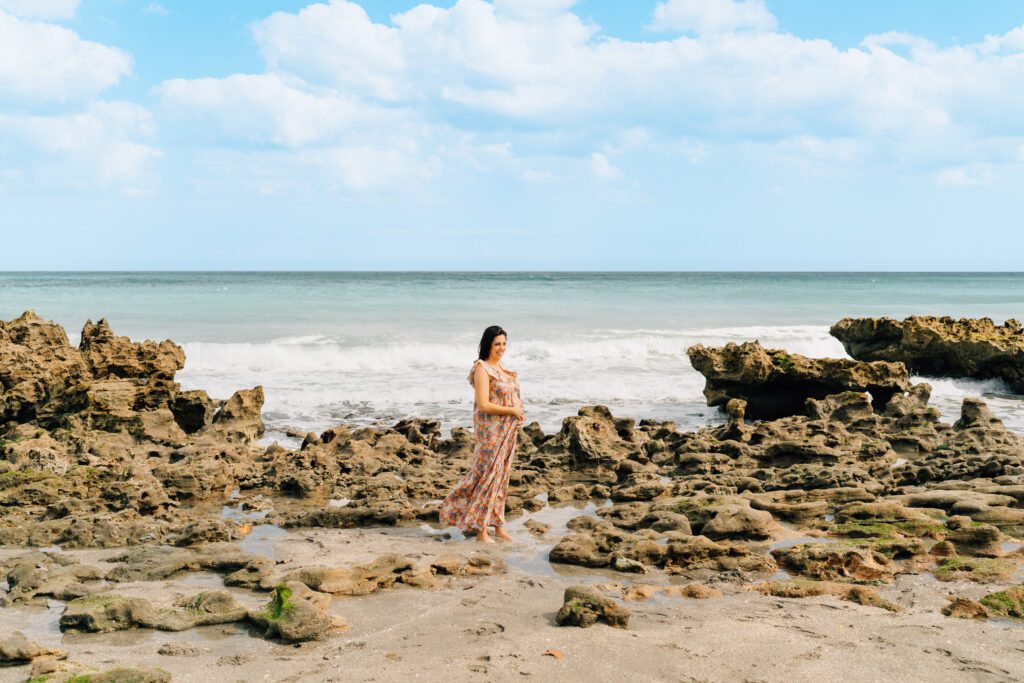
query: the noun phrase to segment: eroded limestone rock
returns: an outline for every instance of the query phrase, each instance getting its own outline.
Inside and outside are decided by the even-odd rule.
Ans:
[[[830,333],[842,342],[848,354],[858,360],[902,362],[914,372],[934,376],[974,377],[980,379],[1001,378],[1015,391],[1024,392],[1024,329],[1018,321],[1011,319],[998,326],[989,318],[978,319],[923,316],[913,316],[900,321],[889,318],[845,318],[832,326]]]

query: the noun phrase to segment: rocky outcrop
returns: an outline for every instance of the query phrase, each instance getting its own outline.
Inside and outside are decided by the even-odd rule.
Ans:
[[[982,598],[980,602],[988,611],[992,615],[1019,620],[1024,620],[1024,585],[1011,586],[1005,590],[991,593]]]
[[[905,367],[898,363],[880,362],[867,363],[845,359],[812,359],[775,349],[764,349],[757,341],[740,344],[730,343],[723,347],[711,348],[698,344],[687,349],[692,366],[706,378],[704,393],[709,406],[725,406],[731,399],[741,399],[746,402],[745,411],[747,417],[758,419],[772,419],[805,413],[807,399],[823,399],[828,396],[845,392],[870,392],[874,408],[880,410],[896,395],[910,389],[909,377]]]
[[[988,317],[979,319],[921,316],[913,316],[900,321],[889,318],[844,318],[831,327],[830,333],[842,342],[848,354],[857,360],[901,362],[914,372],[934,376],[970,377],[982,379],[998,378],[1004,380],[1012,390],[1024,393],[1024,328],[1018,321],[1011,319],[998,326]]]
[[[397,583],[412,587],[429,588],[437,585],[430,565],[417,563],[400,555],[387,555],[378,558],[371,563],[349,567],[308,567],[292,571],[285,575],[283,580],[287,582],[299,582],[313,590],[334,595],[346,595],[350,596],[367,595],[382,589],[391,588]]]
[[[26,422],[35,418],[38,408],[90,375],[79,350],[71,346],[62,327],[42,319],[30,310],[10,322],[0,321],[0,424],[10,421]]]
[[[68,655],[62,650],[46,648],[30,640],[19,630],[4,634],[0,634],[0,667],[23,664],[39,659],[63,659]]]
[[[91,565],[83,565],[60,553],[33,552],[9,559],[0,564],[0,576],[6,576],[8,590],[0,599],[0,606],[4,607],[20,603],[47,605],[48,599],[71,600],[88,595],[99,590],[105,572]]]
[[[266,629],[265,637],[279,638],[288,642],[299,642],[324,639],[334,630],[342,630],[346,627],[342,622],[334,620],[325,610],[329,597],[311,590],[301,583],[289,582],[276,587],[270,603],[262,609],[249,612],[249,620]]]
[[[86,322],[82,330],[79,348],[82,358],[94,378],[98,380],[114,378],[147,379],[156,376],[171,378],[184,366],[185,356],[181,347],[169,340],[158,343],[152,341],[132,342],[127,336],[115,336],[106,319],[101,319],[98,323]]]
[[[595,589],[589,586],[574,586],[566,589],[563,598],[563,604],[556,614],[556,623],[560,626],[574,626],[586,628],[593,625],[600,620],[615,628],[627,629],[630,615],[629,610],[612,599],[604,596]]]
[[[896,604],[881,597],[876,590],[867,586],[851,585],[825,581],[813,581],[802,579],[792,580],[770,581],[755,585],[753,589],[765,595],[788,598],[800,598],[822,596],[831,596],[844,600],[867,606],[878,607],[893,612],[898,612],[902,609]]]
[[[247,610],[225,591],[213,591],[198,594],[189,598],[180,600],[175,606],[159,606],[143,598],[123,596],[113,593],[102,593],[76,599],[68,603],[60,619],[60,630],[95,632],[106,632],[140,627],[166,631],[181,631],[202,625],[219,624],[239,621],[247,617]]]

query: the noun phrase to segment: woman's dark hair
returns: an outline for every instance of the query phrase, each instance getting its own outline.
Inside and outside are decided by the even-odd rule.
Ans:
[[[494,325],[485,329],[480,342],[479,349],[479,359],[486,360],[489,358],[492,345],[495,338],[502,335],[507,336],[506,332],[501,326]]]

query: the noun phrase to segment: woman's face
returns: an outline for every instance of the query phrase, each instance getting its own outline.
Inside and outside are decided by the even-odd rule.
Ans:
[[[500,360],[506,350],[507,344],[506,335],[498,335],[493,339],[491,346],[490,357],[497,360]]]

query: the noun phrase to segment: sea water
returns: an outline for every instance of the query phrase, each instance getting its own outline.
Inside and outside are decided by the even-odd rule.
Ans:
[[[694,343],[709,345],[757,339],[764,345],[810,356],[846,357],[841,344],[827,333],[830,325],[846,316],[904,316],[920,314],[1005,318],[1024,317],[1024,274],[762,273],[103,273],[0,273],[0,319],[11,319],[28,309],[64,325],[74,344],[86,319],[107,318],[116,333],[139,339],[173,339],[184,347],[188,359],[178,378],[185,389],[202,388],[223,399],[237,389],[264,385],[268,438],[281,438],[285,429],[320,431],[338,423],[389,424],[408,416],[440,418],[444,429],[471,424],[472,391],[467,378],[483,328],[496,323],[509,331],[505,366],[518,371],[528,420],[537,420],[545,431],[557,430],[563,418],[585,405],[606,404],[616,415],[674,421],[687,430],[722,419],[702,398],[703,378],[691,368],[685,350]],[[955,419],[964,396],[983,396],[1010,427],[1024,433],[1024,401],[997,381],[932,378],[933,400],[948,421]]]

